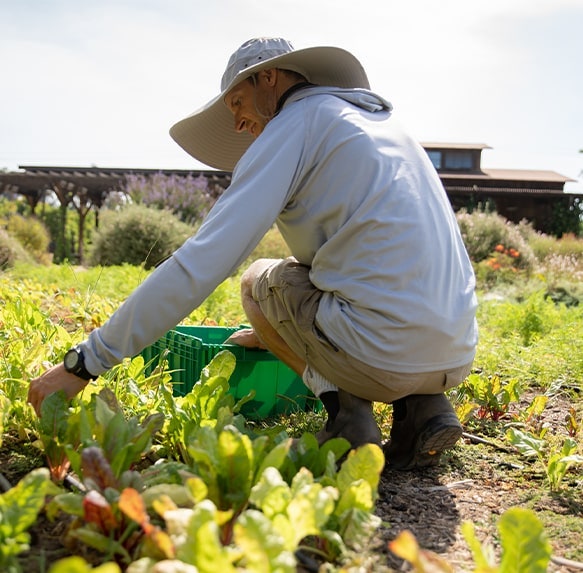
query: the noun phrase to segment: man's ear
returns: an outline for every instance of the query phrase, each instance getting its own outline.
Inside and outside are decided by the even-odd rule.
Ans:
[[[278,75],[278,70],[275,68],[271,68],[269,69],[265,69],[260,71],[259,73],[264,79],[267,85],[272,87],[276,84]]]

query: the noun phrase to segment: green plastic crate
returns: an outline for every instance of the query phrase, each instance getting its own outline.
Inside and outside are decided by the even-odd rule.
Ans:
[[[268,351],[248,348],[223,343],[238,327],[193,326],[179,325],[141,353],[150,371],[158,365],[160,355],[167,349],[166,359],[173,383],[174,394],[179,396],[188,393],[200,378],[201,371],[221,350],[228,350],[233,353],[236,359],[236,367],[229,381],[230,388],[229,392],[237,399],[246,396],[251,390],[255,390],[255,398],[243,405],[242,412],[248,418],[259,419],[300,410],[307,411],[312,410],[317,411],[321,409],[321,403],[309,390],[297,374]]]

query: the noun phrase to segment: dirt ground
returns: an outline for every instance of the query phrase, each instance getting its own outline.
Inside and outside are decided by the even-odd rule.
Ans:
[[[384,470],[379,489],[378,514],[386,523],[374,538],[379,551],[386,553],[389,570],[406,571],[411,569],[387,549],[387,543],[396,537],[401,530],[408,529],[414,534],[420,546],[445,558],[455,571],[474,571],[474,560],[468,545],[459,529],[464,521],[473,521],[480,542],[491,545],[499,559],[496,522],[506,509],[517,506],[533,509],[545,527],[545,532],[551,544],[553,557],[547,571],[565,573],[583,570],[580,555],[583,548],[583,475],[580,467],[576,473],[566,476],[561,492],[552,494],[545,483],[542,468],[530,464],[523,458],[495,441],[466,433],[462,442],[443,456],[440,467],[421,471],[403,472]],[[540,423],[552,428],[561,425],[572,403],[564,394],[550,399]],[[524,406],[528,405],[528,396],[524,396]]]
[[[533,509],[549,529],[548,534],[553,552],[553,559],[574,561],[569,565],[551,562],[548,572],[567,573],[583,570],[583,564],[579,563],[583,536],[583,471],[579,470],[566,477],[563,489],[557,494],[550,494],[541,469],[526,463],[524,459],[489,439],[483,440],[472,434],[465,434],[463,440],[443,457],[440,467],[421,471],[401,472],[385,468],[381,477],[376,513],[382,518],[383,524],[374,537],[370,550],[379,557],[375,563],[357,572],[409,571],[410,567],[392,554],[387,546],[403,529],[411,530],[422,548],[436,553],[448,562],[456,572],[474,571],[474,559],[459,527],[466,521],[474,522],[479,541],[491,545],[498,554],[496,521],[505,510],[516,505]],[[31,550],[22,555],[23,570],[29,573],[44,573],[53,562],[72,553],[79,554],[96,563],[96,558],[80,548],[62,545],[67,523],[61,521],[51,522],[43,514],[30,531],[32,537]],[[18,451],[6,438],[0,452],[0,470],[11,483],[15,483],[27,470],[26,464],[41,465],[43,461],[30,445],[26,451]],[[571,403],[563,397],[556,397],[547,406],[542,422],[553,426],[562,420]]]

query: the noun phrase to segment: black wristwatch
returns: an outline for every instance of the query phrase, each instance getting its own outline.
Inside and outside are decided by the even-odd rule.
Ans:
[[[81,349],[77,347],[73,347],[65,354],[63,362],[66,371],[71,373],[87,381],[97,378],[88,371],[85,366],[83,353]]]

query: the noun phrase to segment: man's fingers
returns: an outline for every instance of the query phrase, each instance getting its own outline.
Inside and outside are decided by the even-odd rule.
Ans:
[[[253,329],[242,329],[233,333],[224,343],[233,344],[249,348],[256,348],[265,349],[265,347]]]

